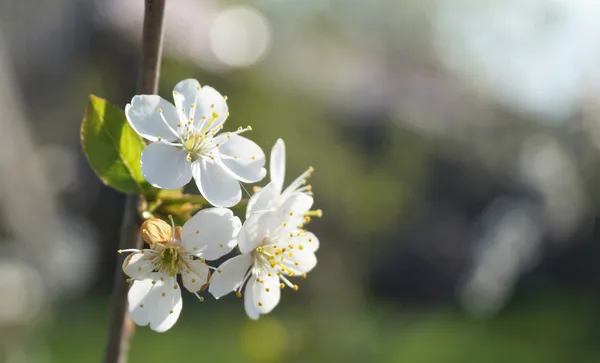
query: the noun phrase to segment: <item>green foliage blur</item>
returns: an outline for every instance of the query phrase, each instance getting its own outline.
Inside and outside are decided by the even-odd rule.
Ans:
[[[136,329],[130,352],[130,362],[151,362],[196,361],[253,363],[302,362],[461,363],[497,363],[516,362],[539,363],[596,362],[600,355],[598,322],[587,318],[596,308],[590,301],[552,296],[543,296],[512,307],[493,319],[466,318],[462,313],[450,308],[424,309],[403,309],[383,303],[371,303],[367,312],[357,314],[342,312],[333,317],[322,315],[316,316],[293,301],[291,296],[285,296],[282,305],[275,312],[256,321],[247,320],[240,302],[234,298],[218,302],[227,306],[220,314],[207,313],[204,306],[192,299],[187,300],[178,324],[167,333],[159,334],[144,327]],[[51,362],[72,363],[99,361],[102,357],[108,305],[103,302],[94,302],[72,310],[60,312],[46,332]],[[209,298],[204,304],[211,305],[218,303]],[[547,303],[539,303],[540,298]]]

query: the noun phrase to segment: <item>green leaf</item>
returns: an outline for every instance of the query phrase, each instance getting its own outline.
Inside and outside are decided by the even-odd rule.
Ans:
[[[139,194],[152,192],[152,188],[144,179],[141,172],[140,159],[141,153],[146,145],[141,137],[131,128],[126,119],[125,113],[118,107],[101,98],[91,95],[83,120],[81,130],[81,141],[83,150],[92,168],[99,178],[107,185],[121,192],[131,194]]]

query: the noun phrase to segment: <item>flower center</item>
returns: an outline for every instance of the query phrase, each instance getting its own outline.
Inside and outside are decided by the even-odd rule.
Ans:
[[[213,112],[211,117],[208,121],[204,116],[200,125],[195,125],[193,122],[193,117],[190,117],[190,121],[184,124],[178,124],[177,130],[181,143],[181,148],[187,152],[188,161],[194,161],[202,157],[214,159],[214,149],[220,145],[214,143],[214,137],[217,132],[221,130],[222,124],[215,128],[211,128],[214,123],[220,116],[217,112]]]
[[[158,112],[163,122],[175,137],[179,140],[173,143],[164,141],[159,136],[158,141],[166,143],[184,150],[187,154],[187,160],[191,162],[201,158],[214,159],[217,155],[220,144],[214,141],[215,136],[223,127],[222,123],[216,126],[215,123],[220,117],[228,117],[229,113],[222,115],[217,112],[212,112],[210,117],[202,116],[200,121],[195,121],[193,116],[195,108],[195,104],[191,104],[188,117],[185,114],[185,110],[182,108],[179,117],[180,122],[175,129],[166,119],[162,109],[158,108]],[[223,143],[227,142],[233,136],[253,129],[249,126],[245,128],[239,127],[237,131],[227,133],[227,138],[220,141]],[[234,155],[233,158],[236,159],[239,157]],[[212,104],[211,109],[215,107]],[[252,159],[256,158],[252,155]]]
[[[156,243],[151,247],[154,254],[152,261],[158,271],[171,276],[175,276],[183,271],[189,272],[191,268],[188,262],[195,257],[179,247],[179,245],[170,243]]]
[[[294,256],[294,245],[290,244],[286,247],[282,247],[275,244],[267,244],[258,247],[253,253],[254,261],[256,266],[263,270],[269,271],[274,269],[282,273],[286,273],[290,276],[296,275],[292,269],[295,263],[291,260]],[[297,248],[303,248],[302,246]]]
[[[214,143],[213,138],[213,134],[201,134],[198,133],[190,135],[188,138],[182,140],[182,144],[181,148],[189,155],[187,157],[188,161],[194,161],[201,158],[209,158],[214,159],[215,153],[218,146]]]
[[[220,116],[217,112],[212,112],[210,119],[203,116],[201,122],[195,124],[193,115],[195,105],[192,103],[189,118],[184,115],[184,109],[180,117],[180,122],[174,129],[165,118],[162,109],[157,109],[164,123],[177,138],[179,142],[171,145],[177,146],[187,152],[187,157],[188,161],[196,160],[202,157],[209,157],[214,158],[212,150],[220,145],[214,145],[213,138],[216,133],[222,129],[222,125],[214,127],[212,126]]]
[[[270,241],[268,237],[263,240],[263,245],[258,247],[250,254],[253,260],[253,266],[246,273],[242,279],[236,292],[236,297],[242,297],[241,290],[250,277],[256,278],[256,282],[264,283],[264,278],[276,276],[280,281],[280,288],[284,288],[286,285],[294,291],[298,291],[298,285],[292,283],[283,275],[287,275],[291,277],[296,275],[294,268],[299,266],[299,262],[294,258],[295,254],[294,250],[302,250],[305,248],[300,244],[295,245],[290,244],[285,247],[281,247],[274,243],[275,239]],[[302,278],[306,278],[306,273],[301,273]],[[258,306],[262,306],[260,301]]]
[[[167,273],[171,276],[175,276],[179,271],[179,266],[181,257],[180,256],[180,252],[178,247],[170,246],[163,249],[159,256],[161,268],[166,270]]]

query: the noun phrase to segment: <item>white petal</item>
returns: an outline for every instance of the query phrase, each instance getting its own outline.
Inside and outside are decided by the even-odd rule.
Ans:
[[[191,117],[194,117],[194,123],[201,121],[195,117],[195,110],[190,113],[191,105],[196,103],[200,89],[200,85],[198,81],[194,79],[187,79],[181,81],[176,84],[173,90],[173,96],[177,112],[182,115],[181,119],[183,123]]]
[[[151,329],[158,332],[163,332],[171,328],[177,320],[180,314],[182,307],[181,290],[175,278],[168,280],[166,278],[161,286],[157,281],[157,288],[160,293],[158,300],[155,300],[156,304],[152,305],[154,309],[151,313],[150,324]],[[165,296],[162,295],[163,292]]]
[[[276,212],[269,211],[267,212],[257,212],[252,214],[244,223],[238,236],[238,244],[241,253],[249,253],[262,244],[264,239],[270,236],[275,227],[273,224],[278,221],[273,217],[277,215]]]
[[[199,260],[191,260],[187,262],[191,268],[189,272],[183,271],[181,272],[183,284],[185,288],[189,291],[193,293],[200,291],[207,283],[209,278],[209,269],[207,265],[203,262]]]
[[[177,320],[181,311],[182,305],[180,289],[175,279],[159,273],[153,273],[150,278],[134,282],[128,293],[129,311],[134,322],[139,325],[145,325],[149,324],[151,329],[161,333],[172,327]]]
[[[301,193],[294,193],[284,201],[282,205],[274,211],[276,214],[273,218],[276,224],[287,224],[287,230],[291,229],[295,229],[304,222],[304,214],[309,211],[313,203],[313,199],[311,196]]]
[[[270,176],[271,182],[275,184],[277,189],[277,192],[280,193],[283,187],[285,176],[285,145],[282,139],[278,139],[273,147],[271,151],[270,160]]]
[[[261,180],[266,176],[265,161],[265,155],[261,148],[254,142],[244,137],[237,135],[232,135],[230,139],[222,144],[219,148],[219,152],[223,163],[228,168],[230,172],[234,174],[238,180],[248,183],[253,183]]]
[[[253,213],[267,211],[273,207],[273,202],[280,196],[277,190],[277,186],[272,181],[263,188],[257,192],[249,199],[246,211],[246,219]]]
[[[182,231],[182,247],[192,254],[203,257],[208,260],[215,260],[230,252],[237,244],[237,239],[241,226],[241,221],[229,209],[223,208],[208,208],[200,211],[184,224]]]
[[[250,302],[255,304],[256,307],[261,314],[266,314],[272,311],[276,307],[279,302],[281,293],[279,279],[275,273],[270,278],[267,274],[262,274],[259,282],[252,276],[245,289],[245,294],[253,296],[252,297]]]
[[[138,252],[128,255],[124,261],[122,266],[123,270],[130,278],[137,279],[141,280],[147,278],[150,273],[155,269],[155,265],[151,261],[153,254],[148,250],[142,250],[142,252]]]
[[[241,189],[238,181],[225,170],[223,166],[213,160],[207,160],[202,159],[195,161],[192,165],[192,173],[198,188],[200,192],[208,202],[217,207],[231,207],[237,204],[241,199]]]
[[[312,233],[310,232],[301,232],[300,236],[295,236],[294,238],[294,242],[295,244],[299,244],[303,246],[303,248],[309,249],[310,251],[315,252],[317,251],[320,245],[319,239]]]
[[[151,184],[156,187],[164,189],[176,189],[188,184],[192,177],[191,163],[187,160],[187,155],[179,148],[159,142],[155,142],[147,146],[143,151],[141,157],[141,163],[142,173],[145,179]]]
[[[311,196],[303,193],[295,193],[285,201],[279,209],[282,213],[286,214],[290,212],[297,214],[303,214],[309,211],[313,204],[314,200]]]
[[[315,254],[311,250],[307,249],[299,250],[294,248],[291,252],[293,253],[292,257],[286,256],[285,262],[285,266],[292,270],[296,274],[307,273],[311,271],[317,264],[317,260]]]
[[[251,256],[247,254],[243,254],[234,257],[224,262],[212,275],[209,287],[209,292],[217,299],[233,291],[239,287],[252,262]]]
[[[157,95],[138,95],[133,97],[131,103],[126,105],[125,110],[126,117],[129,123],[134,130],[143,137],[152,141],[156,141],[159,137],[167,141],[173,141],[179,139],[164,122],[163,117],[171,126],[176,131],[179,120],[175,107],[169,102]],[[162,108],[162,115],[158,112]]]
[[[257,320],[260,316],[260,311],[258,308],[257,303],[254,298],[254,294],[252,292],[252,288],[250,287],[250,283],[248,283],[245,288],[244,293],[244,305],[247,316],[253,320]]]
[[[134,281],[128,293],[128,300],[129,312],[133,321],[138,325],[143,326],[148,325],[150,321],[149,311],[147,307],[148,302],[146,301],[150,293],[154,286],[151,278],[143,280],[138,280]]]
[[[209,86],[203,86],[198,95],[196,114],[195,117],[201,120],[205,120],[200,123],[199,128],[209,130],[216,129],[223,124],[228,116],[228,106],[223,96],[213,88]],[[219,116],[215,120],[215,114]]]

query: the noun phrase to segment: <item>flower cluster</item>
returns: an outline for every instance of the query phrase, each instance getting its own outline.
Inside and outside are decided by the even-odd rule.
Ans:
[[[129,312],[137,325],[149,325],[151,329],[160,332],[170,329],[177,320],[182,308],[181,289],[177,279],[179,274],[184,288],[197,296],[201,302],[205,299],[197,294],[206,289],[217,299],[234,291],[238,297],[244,296],[245,311],[250,318],[254,319],[273,310],[280,300],[281,289],[288,287],[297,292],[298,286],[289,280],[294,277],[304,278],[317,264],[315,253],[319,246],[319,239],[304,227],[313,217],[321,217],[321,210],[311,210],[313,203],[311,188],[306,182],[313,172],[311,167],[284,189],[285,167],[285,145],[282,139],[277,140],[271,152],[269,169],[271,181],[263,189],[258,188],[248,201],[244,224],[228,208],[242,201],[240,182],[251,183],[258,182],[266,176],[265,156],[258,144],[238,134],[252,129],[249,127],[219,134],[229,114],[226,98],[210,86],[201,87],[197,80],[188,79],[177,83],[173,92],[175,106],[157,95],[136,95],[125,109],[128,122],[137,133],[151,142],[144,150],[141,157],[141,168],[145,179],[157,188],[175,189],[185,186],[193,178],[201,194],[214,207],[201,210],[185,223],[183,227],[157,219],[145,220],[140,231],[149,248],[124,250],[118,252],[130,252],[123,264],[123,270],[133,282],[128,294]],[[217,267],[210,266],[206,263],[230,254],[235,248],[238,253]]]

